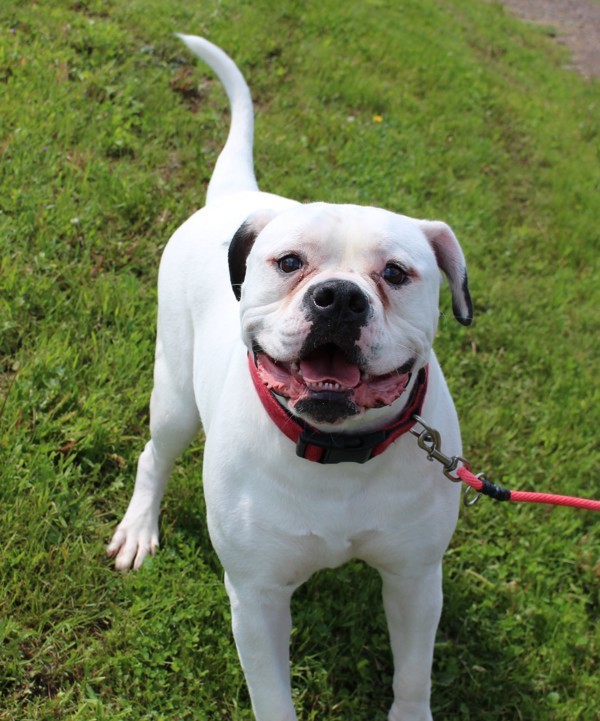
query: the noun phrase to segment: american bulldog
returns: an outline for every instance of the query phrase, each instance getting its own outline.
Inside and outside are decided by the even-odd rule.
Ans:
[[[138,568],[158,547],[159,507],[173,464],[203,425],[206,436],[203,477],[209,534],[223,566],[232,612],[234,636],[257,721],[293,721],[296,717],[291,695],[289,667],[290,601],[293,592],[316,571],[359,558],[379,570],[395,668],[389,721],[430,721],[430,675],[435,634],[442,607],[441,562],[457,520],[459,492],[419,450],[409,431],[419,413],[441,431],[449,453],[461,455],[461,443],[456,411],[432,347],[438,320],[438,297],[442,271],[450,284],[455,318],[466,326],[473,319],[464,256],[453,232],[444,222],[415,219],[374,207],[317,203],[303,204],[258,190],[253,167],[253,107],[248,87],[234,62],[219,48],[199,37],[180,36],[187,47],[215,71],[229,96],[232,116],[229,134],[210,181],[206,204],[172,235],[160,265],[158,326],[149,440],[139,459],[133,497],[108,549],[118,569]]]

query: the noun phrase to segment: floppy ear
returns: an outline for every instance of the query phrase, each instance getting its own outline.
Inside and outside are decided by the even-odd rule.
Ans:
[[[230,280],[235,297],[239,301],[241,297],[241,287],[244,281],[246,273],[246,264],[248,256],[258,235],[264,228],[276,215],[275,211],[265,210],[253,213],[239,228],[234,235],[229,246],[228,257]]]
[[[470,325],[473,319],[473,307],[468,286],[468,279],[465,259],[458,241],[450,227],[445,223],[438,221],[419,221],[420,226],[435,253],[438,265],[448,279],[452,295],[454,316],[462,325]]]

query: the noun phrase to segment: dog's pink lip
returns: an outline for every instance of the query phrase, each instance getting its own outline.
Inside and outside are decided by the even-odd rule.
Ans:
[[[324,393],[346,395],[362,410],[390,405],[403,393],[411,378],[412,362],[405,364],[401,367],[381,375],[372,375],[350,363],[335,366],[335,372],[327,373],[325,368],[321,365],[300,360],[289,362],[277,361],[261,351],[255,355],[259,375],[264,384],[275,393],[288,399],[292,408],[299,400]],[[308,376],[303,372],[303,366]]]

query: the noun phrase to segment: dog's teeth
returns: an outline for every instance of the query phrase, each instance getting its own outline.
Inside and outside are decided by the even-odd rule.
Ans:
[[[297,373],[301,374],[301,371],[300,371],[298,362],[294,361],[295,362],[292,362],[290,367],[292,371]]]
[[[324,390],[341,391],[343,386],[335,382],[330,382],[321,381],[317,382],[307,383],[308,387],[313,390]]]

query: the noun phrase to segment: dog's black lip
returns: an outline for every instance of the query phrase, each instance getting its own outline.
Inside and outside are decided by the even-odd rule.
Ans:
[[[326,401],[338,401],[344,398],[348,398],[351,394],[351,390],[336,391],[328,389],[329,390],[313,390],[309,389],[309,397],[312,399]]]
[[[261,354],[266,355],[268,355],[259,343],[253,340],[251,344],[251,349],[252,353],[255,358],[259,355]],[[271,359],[274,360],[276,359]]]
[[[408,373],[412,373],[414,367],[416,362],[415,358],[410,358],[406,363],[392,371],[399,374]]]
[[[338,393],[335,398],[331,399],[318,398],[311,395],[306,398],[299,400],[296,406],[298,413],[308,416],[312,421],[335,424],[360,413],[359,409],[346,394]]]

